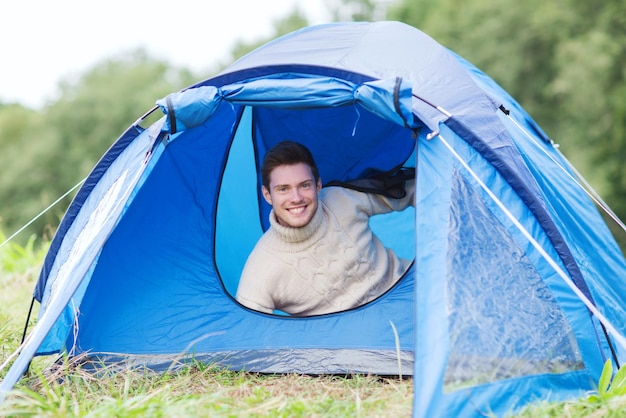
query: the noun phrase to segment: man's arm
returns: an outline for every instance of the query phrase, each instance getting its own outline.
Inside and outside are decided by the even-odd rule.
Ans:
[[[400,199],[389,197],[374,193],[366,193],[369,203],[369,207],[363,207],[363,209],[367,214],[369,216],[392,212],[400,212],[409,207],[415,205],[415,179],[411,179],[406,181],[404,186],[407,193]]]
[[[406,195],[400,199],[385,196],[377,193],[368,193],[349,188],[341,187],[329,187],[323,189],[324,196],[323,200],[338,217],[345,219],[352,219],[360,214],[367,218],[377,214],[383,214],[398,211],[402,211],[410,206],[414,206],[415,192],[415,179],[405,181]]]
[[[253,251],[250,255],[247,261],[240,279],[236,296],[237,301],[243,305],[254,310],[266,313],[273,313],[275,307],[273,299],[270,293],[269,281],[270,279],[267,275],[268,269],[263,265],[257,251]]]
[[[250,300],[243,296],[238,291],[237,296],[236,298],[239,303],[253,310],[265,313],[273,313],[274,309],[266,307],[257,303],[254,301]]]
[[[405,196],[399,199],[385,196],[379,194],[369,193],[368,195],[371,206],[371,208],[368,214],[371,215],[387,213],[395,211],[402,211],[410,206],[414,206],[415,196],[415,179],[410,179],[405,182],[405,189],[406,193]]]

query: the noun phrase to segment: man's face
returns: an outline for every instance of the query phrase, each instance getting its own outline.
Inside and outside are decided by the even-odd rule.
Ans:
[[[269,191],[264,185],[262,189],[263,195],[267,202],[272,205],[278,223],[284,226],[293,227],[302,227],[307,225],[311,220],[318,206],[318,195],[321,188],[321,178],[316,184],[310,167],[302,162],[292,165],[282,165],[273,169],[270,175]]]

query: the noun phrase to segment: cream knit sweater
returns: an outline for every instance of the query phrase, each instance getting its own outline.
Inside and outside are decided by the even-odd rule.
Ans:
[[[410,261],[398,258],[392,250],[385,248],[369,227],[369,216],[402,210],[414,203],[414,182],[407,183],[407,195],[402,199],[393,199],[339,187],[329,187],[320,192],[320,204],[310,223],[300,229],[279,225],[272,210],[269,217],[271,226],[261,238],[249,256],[241,277],[236,298],[243,305],[262,312],[271,313],[276,309],[298,316],[314,315],[345,310],[362,305],[384,293],[403,275],[410,265]]]

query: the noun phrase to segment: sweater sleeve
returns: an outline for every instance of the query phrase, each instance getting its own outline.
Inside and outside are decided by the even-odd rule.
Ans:
[[[326,190],[327,198],[324,200],[332,207],[334,212],[342,214],[348,217],[354,217],[354,212],[345,209],[352,207],[358,212],[368,217],[378,214],[383,214],[398,211],[402,211],[410,206],[414,206],[415,192],[415,179],[406,181],[406,196],[400,199],[393,198],[374,193],[367,193],[341,187],[330,187]]]
[[[264,267],[265,262],[258,249],[255,249],[249,256],[241,276],[237,291],[236,298],[238,302],[245,306],[254,310],[266,313],[273,313],[275,306],[270,290],[272,289],[271,284],[272,277],[269,273],[270,269]]]
[[[371,211],[369,215],[381,214],[396,211],[402,211],[410,206],[414,206],[415,196],[415,179],[411,179],[406,181],[405,187],[406,193],[405,197],[398,199],[388,197],[378,194],[367,194],[371,203]]]

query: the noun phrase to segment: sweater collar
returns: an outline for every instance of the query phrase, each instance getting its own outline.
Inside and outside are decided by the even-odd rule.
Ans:
[[[290,227],[279,224],[274,213],[273,208],[269,215],[269,219],[271,226],[284,242],[297,243],[302,242],[312,237],[322,224],[324,216],[320,201],[316,210],[316,211],[311,220],[308,224],[302,227]]]

